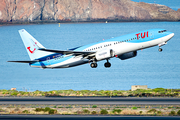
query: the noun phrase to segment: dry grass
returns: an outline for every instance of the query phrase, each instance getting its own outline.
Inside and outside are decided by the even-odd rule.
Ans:
[[[77,114],[81,115],[81,114],[85,115],[86,114],[90,115],[95,114],[100,114],[102,109],[106,109],[107,110],[109,115],[145,115],[150,116],[154,115],[165,116],[169,116],[169,114],[171,111],[175,111],[177,113],[180,109],[180,105],[175,105],[171,106],[165,105],[157,106],[159,105],[150,105],[152,106],[146,105],[125,105],[127,106],[121,105],[97,105],[97,108],[92,108],[93,105],[58,105],[57,104],[55,109],[54,107],[55,105],[13,105],[0,105],[0,114],[49,114],[48,112],[40,111],[41,112],[36,112],[35,109],[38,108],[42,108],[49,107],[52,109],[58,110],[56,111],[58,112],[54,114],[70,115]],[[118,109],[123,110],[119,113],[115,112],[113,112],[114,109]],[[137,109],[132,109],[133,106],[137,107]],[[26,112],[22,112],[25,111],[26,109]],[[70,106],[72,107],[69,107]],[[58,108],[59,107],[61,108]]]
[[[139,111],[128,109],[130,110],[124,110],[119,114],[126,115],[140,115]]]

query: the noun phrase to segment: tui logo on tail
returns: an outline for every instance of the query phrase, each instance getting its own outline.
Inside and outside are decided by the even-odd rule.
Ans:
[[[32,55],[36,49],[35,47],[33,51],[31,51],[30,46],[28,47],[27,48]]]
[[[33,51],[29,48],[32,48],[30,46],[28,47],[27,48],[32,55],[36,49],[35,47]],[[35,44],[37,44],[36,41]],[[35,46],[34,44],[33,46]]]

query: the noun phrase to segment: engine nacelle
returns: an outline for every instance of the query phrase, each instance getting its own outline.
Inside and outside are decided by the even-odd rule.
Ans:
[[[108,50],[98,51],[95,56],[97,60],[101,60],[110,58],[114,56],[114,53],[112,49],[106,49]]]
[[[135,52],[131,52],[123,54],[117,57],[120,58],[122,60],[124,60],[137,56],[137,51],[133,51]]]

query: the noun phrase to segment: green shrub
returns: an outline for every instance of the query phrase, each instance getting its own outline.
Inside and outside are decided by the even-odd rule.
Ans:
[[[173,116],[177,113],[175,111],[171,111],[169,114],[169,115]]]
[[[137,110],[137,107],[132,107],[133,110]]]
[[[152,109],[147,112],[149,113],[153,112],[154,113],[158,111],[156,109]]]
[[[35,111],[37,112],[44,111],[44,109],[42,108],[36,108]]]
[[[92,108],[97,108],[97,105],[93,105]]]
[[[108,112],[108,111],[104,109],[103,109],[99,112],[104,115],[109,113]]]
[[[70,105],[65,108],[74,108]]]
[[[0,112],[5,112],[5,110],[1,109],[0,108]]]
[[[21,113],[25,113],[28,114],[30,112],[27,110],[25,110]]]
[[[83,113],[89,114],[91,112],[89,110],[85,109],[84,108]]]
[[[65,108],[61,106],[60,106],[57,108]]]
[[[177,113],[177,115],[179,115],[180,117],[180,109]]]
[[[163,88],[162,88],[156,88],[152,90],[155,92],[163,92],[167,90]]]
[[[157,111],[157,114],[161,114],[162,112],[161,111]]]
[[[8,90],[2,90],[2,94],[9,94]]]
[[[18,92],[14,92],[10,94],[13,96],[17,96],[18,94]]]
[[[170,106],[172,107],[168,107],[168,109],[172,109],[174,107]]]
[[[123,110],[119,109],[113,109],[113,111],[111,111],[115,114],[116,113],[120,114],[119,113]]]
[[[92,111],[92,112],[90,113],[94,115],[98,113],[96,111]]]
[[[46,112],[51,110],[50,109],[49,107],[45,107],[44,111]]]
[[[53,114],[57,113],[57,110],[51,109],[49,110],[49,114]]]
[[[140,114],[142,114],[142,111],[139,111]]]

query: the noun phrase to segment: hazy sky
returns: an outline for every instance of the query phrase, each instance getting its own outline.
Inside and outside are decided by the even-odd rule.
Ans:
[[[176,9],[180,8],[180,0],[131,0],[137,2],[141,2],[154,3],[165,5],[173,9],[174,10],[178,10]]]

